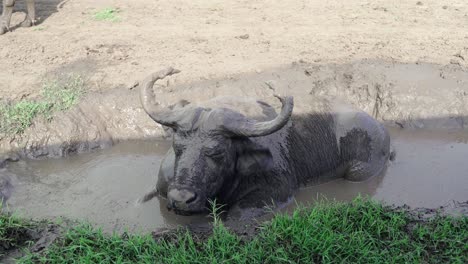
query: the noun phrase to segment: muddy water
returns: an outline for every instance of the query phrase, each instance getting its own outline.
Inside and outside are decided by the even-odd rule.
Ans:
[[[156,181],[156,177],[161,159],[169,147],[169,143],[164,141],[140,142],[122,143],[112,148],[97,152],[58,159],[23,161],[9,165],[8,170],[15,175],[15,189],[12,198],[8,201],[11,209],[16,210],[23,215],[38,218],[54,218],[62,216],[74,219],[82,219],[101,226],[107,231],[123,231],[127,228],[135,232],[151,230],[155,228],[202,221],[206,221],[206,217],[188,217],[178,216],[166,210],[164,202],[156,199],[139,206],[135,205],[136,200],[154,185]]]
[[[390,163],[385,173],[361,183],[352,183],[344,180],[340,180],[320,185],[302,189],[296,196],[296,202],[307,203],[317,197],[344,201],[352,199],[359,194],[368,195],[391,204],[401,205],[406,204],[412,207],[420,207],[433,208],[449,204],[454,201],[468,201],[468,132],[431,131],[417,130],[404,130],[392,128],[390,132],[393,144],[396,151],[396,159]]]
[[[41,218],[53,218],[61,216],[78,219],[83,219],[102,226],[108,231],[121,231],[128,229],[135,232],[152,230],[161,227],[208,221],[206,216],[189,217],[176,215],[166,210],[164,200],[155,199],[143,205],[135,206],[135,200],[154,184],[161,158],[169,146],[168,142],[129,142],[120,144],[113,148],[93,153],[61,159],[38,161],[23,161],[10,165],[7,170],[15,175],[15,191],[9,203],[11,208],[26,216]],[[296,194],[296,200],[302,203],[308,203],[319,197],[341,200],[350,200],[360,193],[394,204],[407,204],[413,207],[436,207],[448,204],[453,200],[460,201],[468,201],[468,132],[437,132],[391,129],[391,134],[397,155],[384,174],[362,183],[352,183],[342,180],[303,189]],[[292,208],[295,202],[285,208]]]

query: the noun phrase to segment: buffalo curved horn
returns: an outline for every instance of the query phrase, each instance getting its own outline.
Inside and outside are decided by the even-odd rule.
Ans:
[[[156,100],[153,89],[154,84],[157,80],[162,79],[168,76],[179,73],[180,71],[171,67],[168,67],[153,73],[147,77],[146,77],[141,86],[140,95],[140,100],[145,111],[154,121],[162,125],[174,128],[176,128],[177,124],[177,118],[175,114],[171,110],[167,109],[161,109],[159,102]]]
[[[261,122],[254,120],[248,118],[244,116],[237,120],[226,120],[223,128],[236,136],[253,137],[258,137],[268,135],[273,133],[279,130],[286,125],[290,118],[293,110],[294,104],[293,97],[290,96],[284,97],[277,95],[274,96],[282,102],[282,107],[281,111],[277,117],[270,121]]]

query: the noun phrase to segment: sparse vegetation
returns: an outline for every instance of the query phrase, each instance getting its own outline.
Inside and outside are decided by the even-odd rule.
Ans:
[[[107,21],[116,22],[120,21],[120,19],[117,15],[117,14],[119,11],[118,9],[112,8],[106,8],[96,12],[93,17],[94,17],[95,20],[100,21]]]
[[[61,81],[56,80],[45,82],[42,88],[41,96],[35,100],[21,100],[17,102],[0,102],[0,136],[19,134],[31,125],[34,118],[41,116],[49,120],[51,119],[54,112],[68,109],[79,101],[78,100],[84,91],[84,80],[79,76],[69,76]]]
[[[33,31],[43,31],[47,28],[42,26],[41,26],[37,26],[33,28]]]
[[[421,221],[404,209],[389,208],[374,201],[358,198],[350,203],[322,203],[310,208],[300,207],[291,215],[278,215],[270,222],[263,225],[259,233],[247,242],[229,231],[215,214],[213,233],[209,238],[201,240],[187,231],[178,231],[154,240],[150,235],[107,235],[89,225],[81,225],[70,229],[62,239],[40,254],[29,253],[18,263],[468,263],[468,216],[458,217],[438,216],[427,221]]]
[[[14,215],[10,214],[1,213],[0,216],[0,260],[7,250],[21,247],[27,245],[31,238],[27,232],[37,225],[26,220],[20,218]]]

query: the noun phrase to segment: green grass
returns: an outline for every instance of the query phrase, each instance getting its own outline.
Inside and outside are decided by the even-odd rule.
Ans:
[[[249,241],[245,242],[225,228],[220,220],[215,216],[213,233],[207,240],[199,240],[187,231],[180,231],[166,236],[155,241],[150,235],[107,235],[89,225],[79,225],[69,230],[61,240],[40,254],[29,253],[18,263],[468,263],[468,216],[455,218],[446,216],[439,216],[427,221],[417,221],[412,214],[404,210],[391,209],[373,201],[358,198],[350,203],[321,203],[311,208],[299,208],[291,215],[278,215],[269,222],[263,225],[259,234]]]
[[[29,221],[23,219],[11,214],[6,214],[0,213],[0,257],[2,257],[5,251],[10,249],[15,248],[21,247],[25,245],[29,242],[30,238],[28,231],[36,226],[35,224]]]
[[[79,101],[78,100],[84,91],[84,80],[79,76],[68,76],[65,80],[61,81],[56,80],[47,82],[43,85],[41,95],[37,100],[21,100],[17,102],[10,103],[0,102],[0,135],[6,136],[11,135],[20,134],[31,125],[35,117],[42,116],[49,120],[52,118],[53,113],[68,109]]]
[[[116,22],[120,21],[120,18],[116,15],[119,11],[118,9],[112,8],[106,8],[96,12],[93,17],[94,17],[95,20],[100,21],[105,21]]]
[[[37,26],[33,28],[33,31],[44,31],[46,28],[47,27]]]

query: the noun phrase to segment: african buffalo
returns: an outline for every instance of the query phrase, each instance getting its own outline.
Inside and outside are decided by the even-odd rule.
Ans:
[[[283,105],[280,113],[265,121],[255,120],[231,109],[196,107],[186,101],[176,107],[161,109],[154,95],[153,86],[157,80],[179,72],[172,68],[167,68],[149,76],[142,84],[140,97],[144,110],[154,121],[173,130],[172,148],[167,153],[160,168],[156,189],[146,194],[140,201],[146,202],[158,194],[167,197],[167,207],[176,213],[185,215],[206,211],[207,200],[216,198],[220,203],[238,208],[257,208],[271,202],[286,202],[300,186],[319,183],[342,177],[351,181],[363,181],[383,170],[390,156],[390,139],[385,127],[364,112],[341,109],[339,113],[326,110],[316,113],[299,115],[293,114],[293,98],[277,96]]]
[[[13,12],[13,8],[15,4],[16,0],[3,0],[3,11],[2,16],[0,20],[0,36],[8,31],[9,31],[9,27],[11,18]],[[27,4],[27,14],[25,19],[21,24],[22,27],[29,27],[35,24],[36,20],[35,19],[35,0],[26,0]]]

